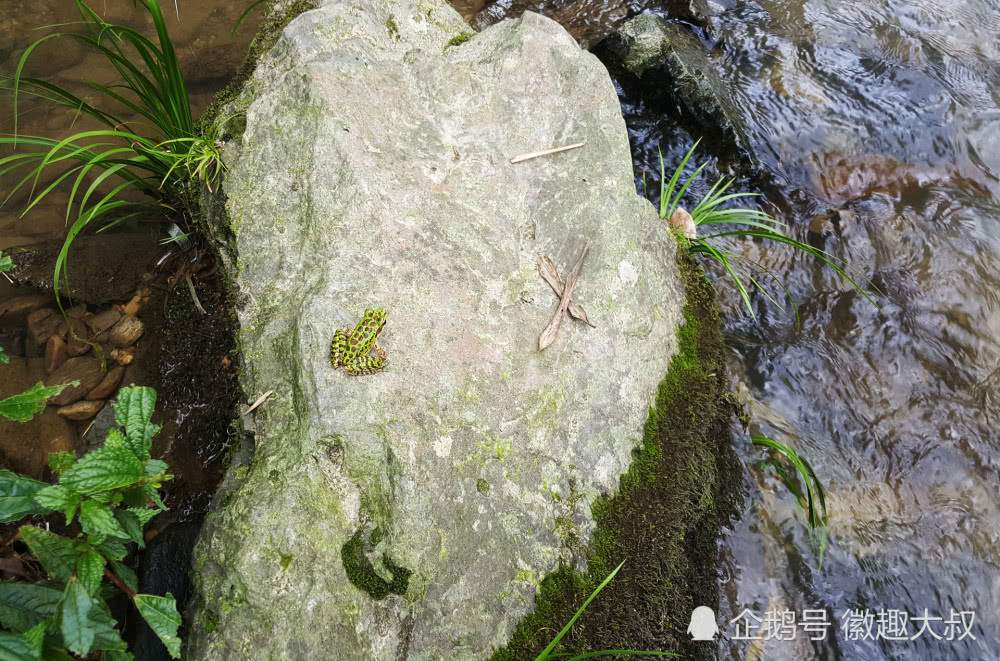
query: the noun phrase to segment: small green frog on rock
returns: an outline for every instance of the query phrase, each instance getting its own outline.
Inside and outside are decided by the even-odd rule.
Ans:
[[[386,312],[383,308],[366,309],[362,318],[353,330],[348,328],[337,329],[331,342],[330,359],[332,367],[337,368],[343,367],[348,375],[356,376],[380,372],[387,364],[387,354],[376,342],[386,322]]]

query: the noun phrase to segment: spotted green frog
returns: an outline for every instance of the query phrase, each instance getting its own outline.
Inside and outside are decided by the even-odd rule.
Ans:
[[[343,367],[348,375],[356,376],[375,373],[384,369],[387,362],[387,354],[376,342],[386,322],[386,312],[383,308],[366,309],[363,316],[354,329],[345,328],[337,329],[331,342],[330,357],[331,365],[335,368]]]

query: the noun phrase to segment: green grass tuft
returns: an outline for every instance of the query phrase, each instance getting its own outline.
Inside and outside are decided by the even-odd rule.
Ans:
[[[778,303],[747,266],[755,266],[727,248],[724,239],[735,238],[751,238],[767,240],[788,246],[818,260],[833,271],[872,304],[876,304],[871,294],[849,274],[845,263],[826,252],[791,237],[784,232],[784,225],[762,210],[737,205],[742,201],[759,196],[755,193],[729,192],[735,179],[722,177],[717,181],[689,212],[698,236],[687,236],[681,231],[674,230],[678,240],[690,253],[703,255],[719,264],[731,279],[751,317],[756,318],[750,298],[750,289],[755,288],[772,302]],[[683,171],[691,159],[700,141],[691,146],[668,180],[666,176],[664,159],[660,151],[660,195],[659,216],[668,222],[681,208],[681,199],[708,164],[702,162],[691,175],[682,179]],[[712,233],[702,234],[702,228],[711,228]]]
[[[821,566],[828,541],[827,531],[829,523],[825,491],[812,466],[792,447],[761,434],[751,434],[751,441],[754,445],[767,448],[780,458],[780,460],[769,459],[765,463],[774,469],[779,479],[796,498],[802,510],[806,513],[807,523],[818,547],[819,562]],[[787,465],[791,465],[792,470],[788,469]]]
[[[20,56],[12,79],[8,83],[14,102],[14,135],[0,136],[0,144],[12,147],[14,153],[0,158],[0,174],[20,176],[4,203],[21,190],[30,191],[22,218],[60,186],[69,186],[70,194],[66,209],[67,235],[57,259],[53,277],[58,301],[69,249],[77,236],[91,226],[109,227],[142,214],[151,208],[191,218],[200,186],[215,187],[223,171],[220,146],[210,132],[198,132],[192,116],[186,87],[158,0],[141,0],[157,33],[154,41],[130,27],[105,22],[84,0],[74,0],[81,19],[82,32],[57,32],[43,36],[29,45]],[[86,85],[110,107],[120,106],[140,117],[134,128],[111,112],[88,102],[52,82],[23,75],[28,62],[40,47],[58,40],[72,40],[105,58],[118,74],[119,82],[109,85],[90,82]],[[76,132],[62,140],[17,134],[18,101],[23,94],[34,95],[97,121],[104,128]],[[136,203],[128,194],[134,190],[147,199]]]

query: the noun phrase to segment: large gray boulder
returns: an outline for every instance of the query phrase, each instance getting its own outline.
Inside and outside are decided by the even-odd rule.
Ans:
[[[643,432],[649,406],[674,352],[683,299],[674,259],[675,245],[649,203],[635,194],[628,139],[613,85],[604,67],[554,22],[534,14],[500,23],[462,43],[468,27],[443,0],[338,0],[295,18],[245,87],[246,133],[227,147],[230,169],[224,186],[239,259],[230,275],[242,303],[238,312],[247,394],[274,393],[255,413],[256,445],[248,462],[233,467],[196,551],[197,604],[188,643],[189,659],[478,659],[504,643],[519,619],[532,609],[538,581],[562,562],[577,563],[594,527],[589,505],[599,494],[613,492]],[[329,344],[336,328],[354,326],[369,307],[382,307],[389,317],[378,343],[389,353],[387,370],[353,377],[329,366]],[[558,303],[535,269],[538,256],[549,255],[565,275],[587,242],[591,244],[575,294],[596,328],[567,318],[552,347],[538,353],[537,341]],[[583,148],[511,164],[516,155],[576,142]]]

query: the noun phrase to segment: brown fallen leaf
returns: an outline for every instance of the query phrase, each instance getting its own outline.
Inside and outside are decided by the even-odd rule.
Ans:
[[[561,297],[564,287],[564,283],[558,273],[556,266],[548,256],[540,256],[537,263],[540,275],[553,290],[557,297]],[[594,324],[590,322],[583,307],[575,302],[571,301],[568,310],[570,316],[585,323],[590,326],[596,328]]]
[[[538,350],[542,351],[553,343],[560,326],[562,319],[568,308],[581,271],[584,259],[589,249],[589,241],[584,247],[565,283],[558,308],[549,323],[539,336]]]

